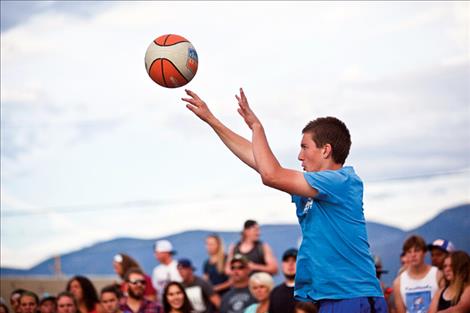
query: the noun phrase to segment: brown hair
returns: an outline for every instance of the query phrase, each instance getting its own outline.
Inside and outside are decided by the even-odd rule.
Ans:
[[[295,313],[300,312],[297,310],[302,310],[303,312],[310,313],[317,313],[317,307],[314,303],[310,302],[296,302],[295,309]]]
[[[214,233],[209,235],[208,234],[207,238],[212,238],[217,242],[218,248],[216,254],[217,258],[216,265],[217,271],[220,273],[224,273],[224,270],[226,258],[224,248],[224,244],[222,238],[218,235]]]
[[[470,283],[470,256],[466,252],[462,251],[455,251],[450,254],[447,258],[451,258],[451,266],[453,274],[453,279],[450,284],[455,286],[456,294],[451,300],[451,306],[456,305],[460,300],[462,294],[464,290]]]
[[[126,282],[127,280],[128,282],[130,274],[139,274],[143,276],[145,279],[145,275],[143,271],[138,267],[130,267],[126,272],[124,276]]]
[[[115,258],[114,262],[121,264],[122,269],[122,273],[119,274],[122,280],[123,278],[124,280],[126,272],[131,268],[133,268],[138,267],[136,268],[141,268],[138,262],[130,256],[126,254],[122,253],[120,253],[114,257],[121,256],[122,260],[121,262],[117,262]]]
[[[302,131],[303,134],[310,133],[312,134],[312,138],[318,149],[328,144],[330,144],[332,148],[332,157],[335,163],[340,164],[344,164],[349,152],[351,145],[351,139],[349,131],[345,124],[340,120],[334,117],[321,117],[309,122]]]
[[[421,237],[417,235],[412,235],[406,239],[403,245],[403,252],[405,252],[406,253],[409,249],[414,248],[421,250],[425,252],[426,252],[427,248],[425,240]]]

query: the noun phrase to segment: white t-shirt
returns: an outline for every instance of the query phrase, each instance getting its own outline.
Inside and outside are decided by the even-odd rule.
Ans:
[[[404,303],[406,307],[407,313],[427,313],[433,296],[439,288],[437,276],[438,271],[437,267],[432,266],[426,275],[426,276],[421,279],[414,279],[409,276],[408,271],[403,272],[400,276],[400,292]]]
[[[163,292],[165,287],[169,282],[173,281],[182,282],[182,279],[177,269],[177,260],[172,260],[168,265],[160,264],[154,268],[152,276],[152,283],[158,294],[158,298],[160,303],[162,302]]]

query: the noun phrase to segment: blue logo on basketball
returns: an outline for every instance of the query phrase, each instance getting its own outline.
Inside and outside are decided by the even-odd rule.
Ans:
[[[189,49],[188,47],[188,54],[189,58],[190,58],[197,62],[198,60],[198,56],[196,50],[194,48],[190,47]]]

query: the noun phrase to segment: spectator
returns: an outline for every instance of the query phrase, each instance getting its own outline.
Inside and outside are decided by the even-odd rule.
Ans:
[[[391,313],[394,306],[391,302],[391,295],[393,290],[391,287],[387,287],[383,281],[381,280],[381,276],[388,273],[388,270],[384,270],[383,267],[381,258],[379,256],[375,255],[376,256],[373,256],[376,272],[376,276],[379,280],[384,296],[386,302],[388,307],[388,312]]]
[[[470,312],[470,257],[465,251],[456,251],[451,253],[445,258],[443,267],[445,279],[450,283],[445,287],[439,290],[434,296],[429,313],[434,313],[438,311],[441,313],[462,312]]]
[[[206,237],[206,248],[209,258],[205,261],[203,265],[204,279],[212,284],[214,289],[218,294],[222,296],[229,289],[231,284],[230,281],[225,273],[225,266],[227,257],[224,251],[224,247],[223,242],[221,237],[216,234],[212,234]]]
[[[247,220],[244,224],[243,230],[241,234],[241,240],[234,245],[232,244],[229,251],[228,261],[226,267],[226,273],[230,274],[230,262],[232,257],[236,254],[240,254],[246,257],[249,261],[248,266],[252,272],[257,272],[261,271],[269,273],[272,275],[276,274],[278,270],[277,262],[269,245],[260,241],[260,229],[258,223],[253,220]]]
[[[252,295],[257,301],[258,303],[252,304],[245,309],[244,313],[267,313],[269,306],[269,301],[270,293],[274,286],[274,282],[271,275],[267,273],[263,272],[259,272],[252,275],[249,280],[249,288]]]
[[[81,313],[78,309],[78,303],[75,297],[71,292],[65,291],[58,295],[56,300],[57,308],[57,313]]]
[[[414,235],[405,240],[403,247],[403,251],[405,251],[409,260],[408,268],[394,281],[395,299],[395,306],[398,313],[413,312],[426,312],[429,308],[432,298],[438,289],[442,274],[437,267],[432,266],[425,263],[426,244],[423,238]]]
[[[20,296],[27,290],[19,288],[21,289],[15,289],[10,295],[10,306],[12,309],[14,313],[20,313],[21,311],[21,309],[19,303]]]
[[[443,268],[444,263],[444,259],[446,258],[449,253],[455,250],[453,243],[447,240],[443,239],[437,239],[427,246],[427,247],[430,252],[431,256],[431,261],[432,265],[442,270]]]
[[[123,253],[119,253],[114,256],[113,261],[113,267],[116,273],[122,280],[121,286],[121,290],[124,294],[128,291],[125,290],[126,285],[124,281],[124,277],[126,272],[131,268],[137,268],[142,269],[138,262],[128,255]],[[146,281],[145,298],[151,301],[156,301],[156,291],[152,284],[151,279],[148,275],[144,273]]]
[[[42,313],[55,313],[56,311],[56,297],[47,294],[40,300],[39,305],[39,312]]]
[[[164,313],[193,313],[192,305],[186,293],[182,284],[178,282],[171,282],[164,288],[163,299]]]
[[[109,285],[102,288],[102,289],[100,293],[100,300],[103,310],[104,313],[122,313],[121,309],[120,308],[119,301],[122,296],[121,289],[119,285]]]
[[[146,282],[144,273],[138,268],[132,268],[127,271],[125,276],[125,280],[127,285],[127,297],[122,298],[121,306],[121,310],[125,313],[161,313],[162,311],[161,306],[157,302],[148,300],[144,297],[145,289]]]
[[[38,310],[39,300],[38,296],[34,293],[30,291],[24,291],[21,295],[20,299],[19,299],[21,311],[23,313],[37,313]]]
[[[317,313],[317,307],[314,303],[308,302],[297,302],[295,306],[295,313]]]
[[[294,293],[294,282],[296,270],[296,262],[298,250],[294,248],[292,248],[285,251],[282,257],[282,272],[285,278],[284,282],[277,286],[273,289],[270,295],[269,308],[269,313],[294,313],[295,306]]]
[[[78,310],[82,313],[97,313],[102,312],[98,297],[97,292],[92,282],[87,278],[83,276],[74,276],[69,280],[67,284],[66,291],[71,292],[75,297],[77,301],[78,305]]]
[[[173,250],[172,244],[167,240],[160,240],[155,243],[154,250],[156,259],[161,263],[155,267],[153,271],[152,277],[152,281],[153,287],[157,290],[158,296],[162,296],[164,288],[166,284],[172,281],[182,282],[182,279],[177,269],[177,262],[173,259],[173,255],[177,252]],[[161,303],[162,299],[157,297],[158,301]]]
[[[253,298],[248,287],[249,283],[249,276],[250,270],[248,267],[249,261],[243,256],[236,253],[230,262],[231,267],[230,272],[231,272],[230,276],[232,281],[232,286],[228,292],[223,295],[221,304],[220,313],[242,313],[250,305],[257,301]]]
[[[182,284],[195,312],[200,313],[211,313],[217,310],[220,306],[220,297],[214,290],[211,284],[194,274],[195,269],[189,259],[180,259],[177,267],[180,275],[183,281]]]

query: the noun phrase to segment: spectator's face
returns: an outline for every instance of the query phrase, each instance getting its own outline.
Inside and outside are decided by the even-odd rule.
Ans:
[[[171,258],[171,253],[167,252],[155,252],[156,259],[161,263],[166,264],[170,261],[171,261],[172,257]]]
[[[411,266],[418,266],[424,263],[425,253],[423,250],[416,247],[412,247],[406,252],[410,267]]]
[[[43,302],[42,303],[39,308],[40,313],[55,313],[56,309],[55,302],[52,300],[48,300]]]
[[[448,253],[438,248],[432,248],[431,253],[431,261],[432,265],[437,267],[440,269],[442,269],[445,257],[449,254]]]
[[[127,282],[128,290],[129,297],[139,300],[143,298],[146,286],[146,282],[144,276],[138,273],[133,273],[131,274],[130,274]]]
[[[453,271],[452,268],[451,258],[450,257],[446,257],[443,264],[443,272],[444,278],[448,281],[452,281],[454,277]]]
[[[7,313],[6,308],[5,309],[4,305],[0,305],[0,313]]]
[[[83,297],[83,292],[82,288],[80,284],[77,280],[73,280],[70,285],[70,291],[74,296],[77,300],[77,301],[81,301]]]
[[[24,313],[35,313],[37,309],[37,304],[35,298],[30,296],[23,296],[20,298],[20,302],[21,312]]]
[[[259,240],[260,236],[260,230],[259,225],[256,224],[244,230],[245,234],[245,237],[250,240],[257,241],[255,240]]]
[[[184,300],[184,294],[182,290],[176,285],[171,285],[168,289],[166,297],[168,302],[172,309],[179,309],[183,306]]]
[[[111,292],[105,292],[101,294],[101,303],[103,307],[104,311],[104,313],[115,313],[119,311],[119,302],[117,297],[115,293]]]
[[[113,267],[116,274],[120,276],[123,276],[124,275],[123,270],[122,264],[118,262],[113,261],[115,262],[113,262]]]
[[[212,237],[208,237],[207,239],[206,237],[206,249],[209,255],[213,255],[217,253],[218,249],[218,243],[216,239]]]
[[[270,291],[268,287],[265,285],[257,283],[252,283],[250,290],[254,298],[257,299],[258,302],[261,302],[267,299],[269,296]]]
[[[21,312],[20,301],[21,294],[17,293],[14,293],[10,298],[10,305],[11,307],[14,312],[19,313]]]
[[[249,270],[247,266],[244,263],[240,262],[234,262],[231,266],[231,276],[234,283],[242,283],[240,282],[248,281]]]
[[[57,301],[57,313],[76,313],[77,309],[74,303],[73,299],[67,296],[61,296]]]
[[[282,263],[282,269],[284,276],[289,277],[291,277],[295,275],[296,273],[296,259],[293,257],[289,257],[284,261]]]
[[[185,283],[188,283],[192,281],[193,275],[193,271],[192,269],[188,267],[178,266],[177,268],[180,275],[182,279]]]

